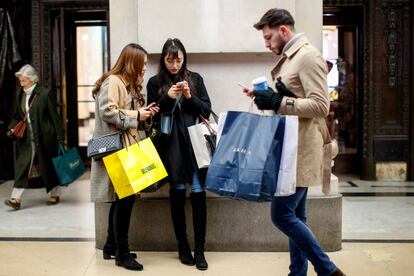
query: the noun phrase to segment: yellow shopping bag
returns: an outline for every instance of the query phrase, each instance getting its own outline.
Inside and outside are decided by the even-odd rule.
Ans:
[[[162,162],[150,138],[147,138],[137,143],[111,154],[103,158],[104,163],[108,174],[119,198],[120,199],[139,192],[158,181],[164,178],[168,175]]]

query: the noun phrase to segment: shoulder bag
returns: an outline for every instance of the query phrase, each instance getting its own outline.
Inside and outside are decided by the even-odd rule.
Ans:
[[[26,127],[27,123],[28,115],[32,107],[37,94],[35,94],[30,104],[29,109],[25,114],[24,118],[16,124],[13,128],[8,131],[8,136],[13,139],[18,140],[22,138],[25,132]]]
[[[169,137],[171,135],[173,123],[174,119],[173,120],[173,115],[176,108],[179,103],[182,94],[181,94],[177,97],[172,110],[170,111],[172,112],[167,112],[160,115],[160,135],[165,137]]]

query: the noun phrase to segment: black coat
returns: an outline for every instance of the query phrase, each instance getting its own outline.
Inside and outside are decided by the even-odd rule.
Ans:
[[[64,133],[61,120],[56,110],[57,105],[54,92],[37,84],[36,85],[29,100],[31,102],[35,94],[37,95],[34,100],[33,105],[30,111],[30,123],[33,130],[33,134],[36,148],[36,162],[39,166],[42,177],[39,179],[32,179],[37,183],[33,183],[34,186],[38,186],[39,182],[35,180],[40,180],[48,192],[54,187],[59,184],[57,176],[53,166],[52,158],[58,156],[58,141],[64,139]],[[31,186],[28,180],[28,174],[30,166],[32,151],[30,138],[29,123],[27,126],[24,135],[20,140],[15,141],[15,155],[14,166],[15,172],[14,187],[19,188],[30,188]],[[23,91],[20,87],[17,92],[17,101],[18,105],[15,113],[9,125],[9,129],[13,128],[17,123],[24,118],[25,111],[22,110]]]
[[[188,133],[187,127],[196,124],[199,115],[208,118],[210,114],[211,104],[209,97],[202,78],[198,73],[190,72],[190,89],[192,96],[189,100],[182,96],[180,103],[180,107],[177,107],[174,113],[174,120],[172,132],[169,138],[161,140],[157,147],[158,151],[169,176],[169,181],[175,183],[192,183],[192,176],[194,171],[198,169]],[[153,119],[153,126],[158,129],[159,126],[160,114],[172,111],[176,99],[169,98],[167,91],[161,91],[158,75],[151,77],[148,82],[147,87],[148,104],[155,102],[159,103],[160,111]],[[199,171],[200,180],[203,181],[205,170]]]

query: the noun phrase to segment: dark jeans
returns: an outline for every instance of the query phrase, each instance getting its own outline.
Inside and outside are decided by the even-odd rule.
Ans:
[[[121,255],[129,252],[128,237],[128,233],[130,222],[131,215],[133,207],[135,200],[135,195],[131,195],[122,199],[112,202],[108,218],[108,234],[106,243],[104,247],[104,252],[105,250],[116,251],[116,255]]]
[[[335,272],[336,266],[330,260],[319,244],[312,232],[306,223],[306,204],[308,188],[302,187],[298,187],[295,194],[284,197],[274,197],[272,202],[271,213],[272,220],[275,225],[280,230],[289,238],[290,257],[291,263],[289,267],[290,271],[289,275],[294,276],[307,276],[308,260],[313,264],[315,270],[318,275],[330,275]]]

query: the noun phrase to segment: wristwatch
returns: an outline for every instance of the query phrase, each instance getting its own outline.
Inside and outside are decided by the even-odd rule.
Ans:
[[[286,106],[289,106],[294,107],[295,101],[295,99],[290,99],[290,98],[286,100]]]

